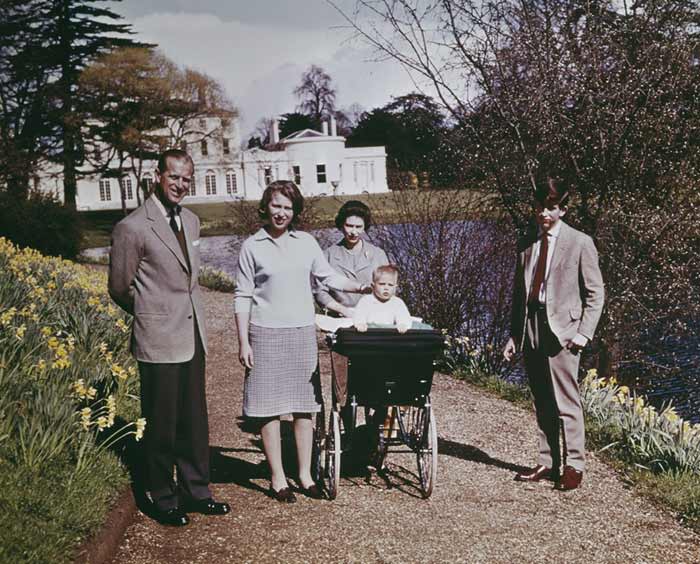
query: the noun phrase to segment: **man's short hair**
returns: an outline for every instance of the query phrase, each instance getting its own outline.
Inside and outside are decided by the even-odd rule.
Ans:
[[[181,149],[169,149],[164,151],[160,154],[158,159],[157,168],[158,172],[162,174],[167,171],[167,167],[168,159],[181,160],[188,160],[194,169],[194,164],[193,160],[189,154],[185,151]]]
[[[546,176],[542,181],[538,182],[537,188],[535,194],[535,200],[539,203],[546,207],[557,205],[561,207],[566,207],[569,201],[570,194],[568,189],[565,187],[562,179],[554,176]]]
[[[399,271],[398,267],[392,264],[388,264],[379,266],[374,270],[372,278],[374,282],[381,276],[385,274],[393,275],[397,280],[399,276]]]

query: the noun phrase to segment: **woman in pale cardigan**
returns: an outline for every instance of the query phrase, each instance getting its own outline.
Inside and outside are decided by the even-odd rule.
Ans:
[[[239,344],[239,360],[248,369],[244,386],[244,416],[260,419],[264,452],[271,471],[270,495],[281,502],[291,503],[296,500],[287,480],[282,464],[280,430],[280,415],[292,413],[299,471],[298,481],[302,492],[311,498],[322,498],[321,490],[314,482],[310,472],[313,435],[312,413],[319,412],[321,407],[320,384],[314,377],[318,357],[311,277],[330,288],[357,293],[369,291],[369,286],[343,277],[332,269],[315,239],[293,227],[303,208],[303,196],[292,181],[275,181],[265,188],[258,211],[266,225],[243,243],[240,251],[235,294],[235,312]]]
[[[380,248],[370,243],[363,236],[371,227],[372,222],[370,208],[360,201],[350,200],[341,206],[335,219],[335,225],[343,235],[342,240],[326,249],[324,254],[333,269],[362,285],[371,286],[373,273],[377,267],[389,264],[386,253]],[[318,304],[331,315],[352,318],[355,307],[361,298],[360,294],[335,290],[322,283],[317,285],[315,295]],[[351,426],[352,413],[347,404],[347,379],[348,365],[347,357],[331,352],[331,360],[334,377],[334,388],[336,400],[341,407],[341,416],[346,430]]]

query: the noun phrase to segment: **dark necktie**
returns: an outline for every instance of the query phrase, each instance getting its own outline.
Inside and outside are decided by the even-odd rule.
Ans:
[[[541,238],[539,254],[534,277],[528,301],[538,304],[540,291],[545,278],[548,250],[548,234],[544,233]]]
[[[170,217],[169,223],[171,228],[176,235],[180,232],[180,228],[176,219],[176,215],[179,215],[179,206],[174,206],[176,207],[171,208],[169,213]]]
[[[176,219],[176,215],[179,215],[180,206],[176,206],[171,208],[169,213],[170,217],[169,224],[175,235],[178,241],[179,245],[186,260],[189,267],[189,256],[186,243],[185,237],[183,232],[178,225]],[[182,221],[181,217],[180,219],[181,223]]]

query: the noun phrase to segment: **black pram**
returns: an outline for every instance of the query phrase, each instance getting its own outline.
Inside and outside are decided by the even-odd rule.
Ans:
[[[400,335],[395,328],[371,328],[363,333],[351,328],[341,328],[326,337],[331,351],[348,357],[348,400],[352,408],[352,423],[345,433],[354,433],[357,407],[373,408],[378,413],[389,414],[385,423],[380,416],[376,431],[378,436],[374,465],[381,470],[387,454],[396,446],[405,446],[416,454],[422,495],[426,498],[431,495],[437,472],[437,428],[430,397],[435,361],[445,347],[445,337],[435,329],[412,329]],[[338,490],[342,449],[340,408],[334,394],[333,407],[325,437],[318,433],[320,462],[325,485],[330,498],[335,499]]]

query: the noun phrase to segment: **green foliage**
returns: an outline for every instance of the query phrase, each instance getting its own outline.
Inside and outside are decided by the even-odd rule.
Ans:
[[[101,525],[106,511],[128,484],[128,479],[115,454],[104,452],[99,454],[91,471],[83,475],[80,481],[71,481],[74,463],[64,458],[54,458],[50,467],[33,471],[19,464],[0,458],[0,562],[13,564],[36,563],[67,564],[74,561],[73,552],[79,540],[84,538]]]
[[[115,446],[124,447],[126,437],[139,439],[144,429],[145,421],[124,422],[136,418],[138,390],[135,366],[127,348],[129,327],[125,316],[112,305],[106,291],[105,273],[55,258],[48,258],[31,249],[20,250],[5,239],[0,237],[0,506],[0,560],[11,562],[65,562],[81,538],[103,518],[109,502],[125,483],[125,473],[113,453]]]
[[[461,143],[459,131],[455,129],[448,123],[442,110],[432,98],[424,94],[412,93],[397,98],[383,107],[364,113],[348,138],[347,145],[353,147],[380,145],[387,147],[387,166],[394,171],[411,172],[418,176],[423,176],[431,186],[453,186],[464,177],[464,161],[460,149]]]
[[[81,232],[79,216],[74,210],[66,209],[53,196],[39,193],[32,193],[29,199],[18,199],[6,192],[0,192],[0,237],[6,237],[20,247],[31,247],[47,255],[74,258],[78,255],[81,238]]]
[[[692,425],[678,416],[670,404],[659,412],[652,406],[647,404],[643,397],[631,396],[627,387],[618,385],[614,379],[599,379],[595,370],[590,370],[581,385],[581,400],[589,422],[598,430],[597,435],[601,436],[603,432],[608,434],[610,441],[606,448],[614,448],[618,455],[631,463],[647,467],[651,470],[662,472],[671,470],[675,471],[700,473],[700,424]]]

